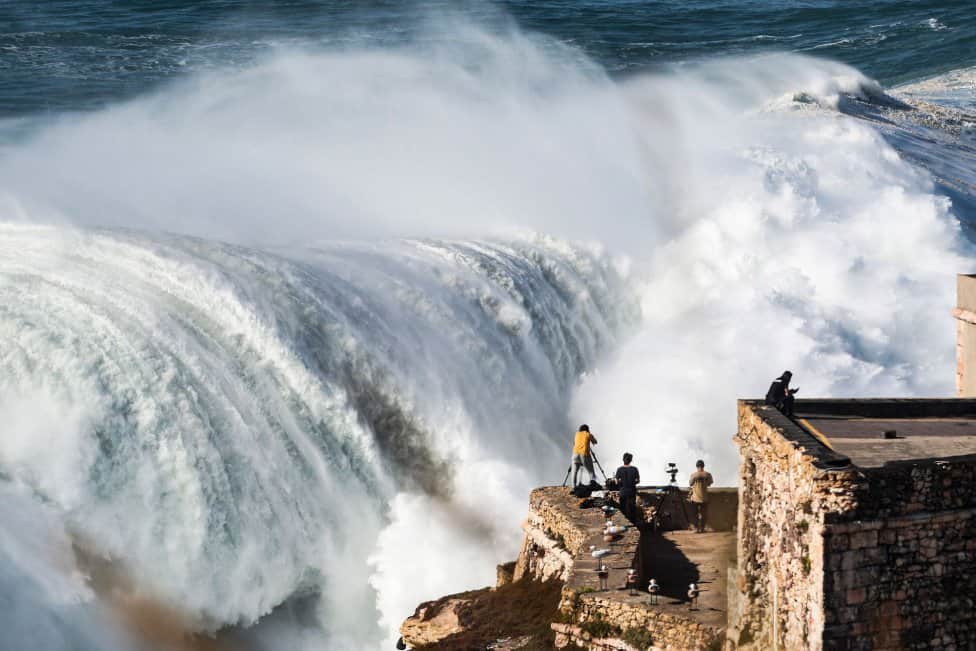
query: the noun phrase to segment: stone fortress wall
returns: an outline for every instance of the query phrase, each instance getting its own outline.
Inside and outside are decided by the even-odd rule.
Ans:
[[[736,590],[731,591],[729,639],[733,648],[758,649],[812,649],[812,640],[824,626],[822,575],[824,567],[823,513],[837,508],[853,498],[849,482],[856,479],[845,460],[840,460],[795,426],[775,409],[754,403],[740,403],[738,442],[741,454],[737,552],[738,566],[734,571]],[[846,467],[838,470],[830,464]]]
[[[730,609],[729,648],[756,649],[976,649],[976,455],[940,455],[945,450],[933,449],[934,457],[855,463],[777,411],[756,401],[740,401],[738,442],[742,453],[736,602]],[[796,409],[812,415],[823,414],[832,419],[903,424],[932,432],[951,427],[965,427],[976,410],[976,400],[871,400],[867,401],[798,401]],[[863,447],[875,458],[877,445],[869,438],[846,439],[847,449],[859,453]],[[950,430],[942,439],[955,440]]]

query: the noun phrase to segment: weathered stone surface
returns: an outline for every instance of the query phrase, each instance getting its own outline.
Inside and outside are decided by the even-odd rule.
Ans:
[[[562,628],[560,623],[554,623],[557,646],[573,643],[591,649],[632,649],[620,636],[627,634],[633,639],[653,639],[655,649],[695,649],[718,648],[724,638],[725,610],[725,578],[729,556],[716,555],[708,544],[731,547],[732,532],[686,535],[704,549],[700,554],[720,559],[721,567],[700,568],[703,577],[719,588],[705,588],[707,606],[699,611],[689,611],[687,604],[662,596],[659,606],[649,606],[649,595],[645,592],[635,598],[619,588],[624,585],[628,570],[635,566],[635,558],[640,546],[640,532],[617,511],[610,518],[615,526],[627,525],[627,531],[608,544],[601,538],[606,516],[597,508],[580,508],[580,500],[570,495],[566,487],[545,487],[534,490],[530,497],[529,513],[523,525],[525,537],[514,571],[515,580],[525,577],[541,580],[558,579],[565,581],[560,608],[563,620],[572,620],[571,628]],[[590,546],[609,549],[611,553],[601,559],[609,567],[608,591],[600,593],[596,569],[598,561],[591,556]],[[597,625],[608,626],[613,635],[594,636],[586,631]],[[681,534],[676,534],[667,546],[681,546]]]
[[[487,647],[488,651],[516,651],[520,649],[524,649],[530,645],[533,641],[532,636],[520,636],[513,638],[506,638],[498,640]]]
[[[424,605],[401,627],[401,634],[410,648],[426,651],[468,651],[472,649],[499,648],[513,649],[528,646],[535,649],[551,646],[552,634],[548,626],[557,616],[562,584],[558,581],[541,582],[526,578],[492,589],[488,588],[449,596]]]
[[[610,637],[594,637],[585,631],[579,626],[555,623],[551,626],[556,633],[555,648],[562,649],[572,644],[586,648],[592,651],[610,650],[615,651],[646,651],[643,649],[639,649],[621,640]],[[652,646],[647,649],[657,651],[659,647]]]
[[[741,454],[738,568],[742,579],[737,616],[730,629],[730,648],[885,649],[976,648],[976,543],[976,457],[964,456],[947,459],[909,459],[864,467],[844,464],[845,459],[790,419],[757,401],[740,401],[738,442]],[[924,425],[924,418],[965,419],[976,405],[973,401],[877,400],[869,401],[797,401],[797,413],[827,414],[819,418],[916,418],[915,427],[934,431],[946,425]],[[846,449],[858,449],[856,440],[845,439]]]
[[[511,583],[514,579],[515,565],[516,567],[517,561],[496,565],[496,587],[500,587]]]
[[[577,501],[563,487],[533,490],[527,539],[540,540],[531,533],[543,531],[549,536],[556,536],[564,543],[556,548],[574,552],[565,568],[566,581],[560,606],[564,619],[573,623],[568,629],[561,623],[554,624],[558,646],[572,643],[590,649],[632,649],[621,637],[641,631],[644,639],[655,640],[650,649],[707,649],[720,647],[724,639],[725,611],[725,587],[709,592],[709,607],[691,612],[685,602],[662,596],[656,606],[649,605],[649,596],[645,591],[635,598],[623,589],[628,570],[634,566],[641,535],[633,525],[612,544],[602,541],[602,531],[605,520],[602,512],[597,508],[580,509]],[[611,553],[601,559],[609,568],[608,591],[600,591],[596,570],[598,562],[590,553],[590,545],[600,548],[608,548]],[[722,568],[700,568],[713,584],[724,586],[728,558],[706,550],[704,557],[721,559]],[[689,532],[684,536],[704,544],[731,545],[732,532],[697,535]],[[630,524],[616,511],[610,518],[616,526]],[[682,533],[666,541],[668,546],[681,546]],[[587,631],[605,629],[613,633],[596,637]],[[536,568],[545,567],[537,561]]]
[[[473,598],[459,597],[449,597],[438,600],[421,604],[416,610],[413,616],[406,619],[401,626],[400,632],[405,642],[411,647],[433,644],[451,635],[463,630],[460,620],[459,614],[463,606]]]

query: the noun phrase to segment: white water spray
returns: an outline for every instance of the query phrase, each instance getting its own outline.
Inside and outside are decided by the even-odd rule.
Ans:
[[[210,75],[90,116],[64,118],[0,157],[5,226],[0,227],[0,381],[2,422],[18,424],[0,442],[0,470],[48,499],[61,517],[127,566],[155,595],[187,607],[211,627],[252,624],[285,600],[318,594],[318,634],[301,638],[309,648],[358,649],[384,645],[418,601],[492,582],[494,564],[513,555],[528,488],[561,479],[571,427],[584,420],[598,433],[604,467],[630,449],[648,480],[671,459],[686,467],[703,455],[721,482],[734,481],[734,397],[761,394],[771,378],[789,366],[806,396],[948,394],[952,383],[951,279],[967,262],[950,206],[869,127],[833,111],[844,94],[872,98],[878,88],[848,67],[796,56],[719,62],[613,82],[574,53],[524,36],[465,33],[450,48],[288,53],[248,70]],[[496,241],[391,241],[304,246],[309,242],[380,236],[487,237]],[[210,239],[131,234],[118,227],[171,231]],[[545,234],[527,239],[510,234],[526,229]],[[216,243],[212,238],[250,244],[244,249]],[[35,419],[24,400],[42,406]]]

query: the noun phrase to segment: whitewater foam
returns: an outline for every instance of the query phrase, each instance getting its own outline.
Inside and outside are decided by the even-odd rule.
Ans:
[[[388,643],[401,619],[421,600],[492,582],[495,562],[512,558],[527,489],[563,477],[567,434],[582,420],[594,426],[605,467],[628,448],[650,482],[668,460],[686,467],[703,456],[721,484],[735,482],[734,397],[762,394],[771,378],[790,366],[805,395],[947,395],[952,389],[952,355],[952,276],[972,259],[948,200],[868,124],[839,112],[849,101],[876,102],[881,87],[847,66],[794,55],[706,62],[613,81],[577,53],[524,35],[459,32],[449,47],[285,53],[242,71],[222,71],[95,114],[63,117],[0,157],[0,333],[0,420],[19,425],[0,440],[0,470],[43,497],[63,529],[81,531],[160,601],[186,607],[209,629],[252,626],[285,601],[312,599],[319,631],[294,637],[311,648],[372,649]],[[34,418],[24,399],[51,413]]]
[[[371,646],[380,638],[371,575],[388,604],[398,584],[405,593],[384,625],[423,596],[491,571],[490,559],[515,545],[517,502],[533,482],[515,461],[535,457],[556,474],[554,434],[567,429],[566,402],[577,373],[595,358],[632,314],[615,272],[593,254],[565,245],[413,242],[322,246],[291,261],[271,254],[191,240],[7,224],[0,227],[4,344],[2,394],[16,398],[36,386],[29,409],[58,409],[3,437],[0,455],[5,471],[52,500],[70,527],[127,568],[135,583],[159,602],[187,610],[206,631],[230,625],[249,626],[282,602],[306,594],[319,594],[323,638],[336,648]],[[432,535],[436,528],[421,525],[437,507],[457,525],[465,509],[486,536],[455,575],[424,572],[425,581],[403,582],[404,565],[375,560],[374,543],[396,557],[401,523]],[[21,402],[4,402],[5,423],[23,423]],[[422,511],[399,510],[419,499],[436,500]],[[423,547],[411,549],[415,562],[432,567]],[[36,402],[43,389],[58,399]],[[495,529],[503,511],[512,520]],[[83,418],[65,419],[84,405]]]

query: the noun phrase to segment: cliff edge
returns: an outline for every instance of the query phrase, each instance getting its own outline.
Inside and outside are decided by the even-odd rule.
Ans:
[[[404,642],[411,649],[574,649],[632,651],[675,649],[720,649],[725,636],[726,575],[734,547],[734,536],[729,530],[696,535],[686,531],[661,532],[652,526],[664,489],[648,489],[641,499],[643,518],[636,527],[620,514],[614,501],[600,497],[583,500],[571,495],[567,487],[544,487],[531,491],[528,514],[522,525],[525,536],[516,562],[500,566],[497,586],[449,596],[420,605],[401,627]],[[702,593],[694,610],[686,595],[688,584],[693,581],[702,585]],[[652,573],[663,589],[655,600],[645,589]],[[601,588],[596,569],[601,561],[608,569],[606,588]],[[626,585],[629,573],[637,577],[638,589],[633,591]],[[618,532],[608,538],[605,532],[608,524]],[[599,560],[591,554],[594,549],[604,550]]]

